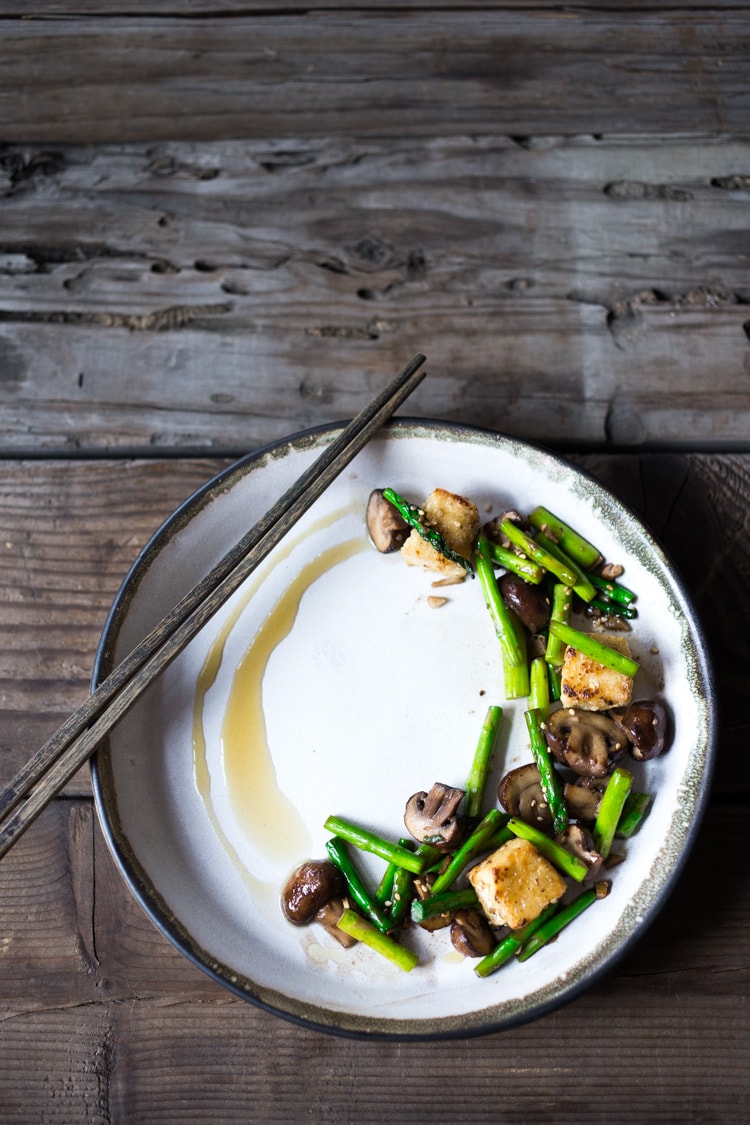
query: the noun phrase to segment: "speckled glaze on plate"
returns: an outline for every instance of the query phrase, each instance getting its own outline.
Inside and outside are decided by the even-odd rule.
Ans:
[[[481,1034],[534,1018],[576,995],[604,972],[637,940],[669,894],[696,832],[709,789],[714,742],[715,707],[706,650],[690,603],[662,550],[638,520],[603,488],[562,458],[511,437],[439,423],[396,421],[362,452],[284,541],[121,722],[92,762],[96,804],[107,840],[126,882],[156,925],[186,956],[235,993],[286,1018],[337,1034],[429,1038]],[[676,717],[673,745],[661,759],[635,767],[637,787],[654,795],[650,814],[612,875],[612,892],[527,963],[512,964],[484,981],[451,948],[446,933],[409,932],[423,962],[407,975],[362,946],[345,952],[317,927],[293,928],[279,912],[279,892],[290,871],[305,858],[324,856],[325,816],[334,812],[397,838],[407,797],[437,780],[462,785],[488,703],[503,705],[503,724],[492,784],[510,767],[530,759],[521,704],[505,702],[496,640],[476,581],[438,591],[449,600],[438,609],[429,606],[432,576],[368,546],[362,517],[370,490],[388,484],[416,500],[438,485],[473,498],[482,512],[547,505],[596,543],[607,559],[626,564],[627,583],[638,592],[639,613],[631,643],[642,664],[637,696],[662,694]],[[100,642],[94,678],[97,683],[313,461],[338,427],[300,434],[237,463],[185,502],[146,545],[115,601]],[[227,716],[239,700],[247,706],[247,759]],[[364,859],[366,874],[378,879],[381,861]]]

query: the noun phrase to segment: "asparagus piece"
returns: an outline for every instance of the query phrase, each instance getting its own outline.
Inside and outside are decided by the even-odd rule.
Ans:
[[[638,662],[595,638],[590,634],[584,633],[560,622],[551,620],[549,630],[551,635],[581,652],[604,666],[630,677],[634,677],[639,669]]]
[[[510,933],[500,941],[493,951],[476,964],[474,971],[477,975],[484,978],[492,974],[512,959],[526,941],[543,926],[548,919],[552,917],[558,908],[558,903],[550,903],[538,917],[524,927],[514,932]]]
[[[589,570],[600,562],[602,557],[598,549],[566,523],[543,506],[538,506],[529,517],[529,521],[533,527],[543,531],[550,537],[555,539],[566,553],[584,569]]]
[[[603,578],[597,574],[591,573],[589,578],[596,588],[600,590],[606,595],[607,599],[626,605],[628,605],[635,600],[636,596],[633,591],[613,580]]]
[[[361,876],[347,852],[344,843],[341,839],[334,837],[326,842],[326,848],[329,858],[339,870],[345,879],[350,896],[357,905],[378,930],[385,934],[390,928],[391,924],[380,905],[369,892]]]
[[[645,816],[646,811],[650,802],[650,796],[646,793],[635,793],[631,791],[626,799],[620,819],[617,826],[616,837],[628,838],[633,835],[640,825]]]
[[[530,558],[567,585],[575,586],[577,579],[576,573],[553,556],[528,535],[515,523],[509,519],[505,519],[500,523],[500,528],[503,533],[515,546],[519,547]]]
[[[544,856],[564,873],[578,882],[582,882],[588,872],[588,868],[586,864],[538,829],[516,818],[510,818],[507,826],[514,834],[531,842],[537,849]]]
[[[546,573],[543,567],[527,558],[523,557],[493,541],[489,541],[489,553],[492,561],[515,574],[531,584],[537,585],[541,583]]]
[[[414,968],[418,962],[417,954],[401,945],[392,938],[376,929],[372,924],[352,910],[347,908],[343,913],[337,924],[341,930],[385,957],[402,970],[407,972]]]
[[[375,900],[382,905],[386,904],[391,900],[393,888],[395,872],[400,869],[391,861],[386,868],[375,893]]]
[[[445,870],[437,877],[431,888],[432,896],[448,890],[461,872],[471,861],[475,856],[487,846],[487,842],[501,829],[507,826],[509,817],[496,809],[491,809],[453,855]]]
[[[613,771],[601,800],[592,832],[596,850],[606,859],[609,854],[621,814],[632,785],[633,777],[627,770],[618,767]]]
[[[545,921],[538,929],[523,945],[518,955],[519,962],[523,962],[529,958],[553,937],[591,905],[598,897],[596,889],[592,887],[584,891],[574,900],[553,916]]]
[[[378,856],[388,862],[407,869],[418,875],[422,872],[426,864],[425,857],[415,853],[341,817],[329,816],[324,825],[326,830],[352,844],[361,850]]]
[[[615,615],[631,620],[637,617],[637,611],[634,607],[615,601],[610,601],[602,598],[594,597],[588,603],[591,608],[596,608],[609,615]]]
[[[419,507],[408,502],[391,488],[383,488],[383,497],[396,508],[407,523],[440,554],[449,560],[462,566],[467,573],[474,577],[472,563],[450,547],[441,533],[427,524],[424,511]]]
[[[530,688],[529,671],[529,664],[527,654],[527,636],[523,626],[515,611],[509,608],[508,611],[510,627],[514,630],[516,642],[523,654],[523,661],[518,664],[512,663],[502,651],[503,679],[505,697],[510,700],[524,698],[528,696]]]
[[[456,910],[474,907],[479,903],[473,887],[460,890],[444,892],[437,895],[432,895],[424,900],[414,899],[411,904],[411,918],[413,922],[420,923],[434,917],[452,912]]]
[[[476,560],[476,569],[485,599],[493,621],[503,654],[510,666],[519,666],[525,664],[525,649],[519,641],[516,629],[509,610],[502,598],[489,554],[486,536],[480,535],[478,542],[478,552]]]
[[[502,714],[502,708],[492,704],[488,709],[482,727],[465,787],[465,797],[464,808],[467,816],[476,817],[480,815],[482,802],[488,774]]]
[[[388,913],[391,923],[391,930],[398,929],[409,912],[410,905],[415,892],[414,883],[414,875],[405,868],[396,868],[393,881],[390,907]],[[409,840],[402,838],[399,842],[402,846],[413,849],[413,845]]]
[[[552,592],[552,603],[550,615],[550,627],[554,621],[563,624],[568,624],[572,607],[572,588],[562,583],[555,583]],[[550,632],[546,645],[545,658],[548,664],[552,667],[562,666],[565,650],[565,643]]]
[[[590,602],[596,592],[596,588],[580,566],[572,559],[554,542],[541,532],[538,532],[535,541],[547,551],[563,565],[574,573],[576,578],[573,588],[576,594],[585,602]]]
[[[550,705],[550,683],[548,669],[548,665],[544,656],[540,656],[533,659],[530,663],[530,680],[529,703],[530,709],[538,710],[544,719],[548,716]]]
[[[552,816],[555,835],[561,832],[568,826],[568,813],[563,794],[563,786],[552,762],[551,756],[543,732],[542,725],[543,719],[539,709],[529,709],[524,713],[533,757],[540,775],[541,786]]]

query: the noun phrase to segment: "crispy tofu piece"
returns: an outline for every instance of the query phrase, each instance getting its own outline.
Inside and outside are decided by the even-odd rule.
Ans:
[[[606,710],[615,707],[627,706],[631,700],[633,685],[633,678],[608,668],[568,645],[565,654],[561,676],[561,702],[565,705],[593,711]],[[630,649],[627,639],[621,636],[608,637],[597,635],[597,639],[630,657]]]
[[[475,504],[461,496],[437,487],[425,500],[423,507],[427,522],[442,534],[450,548],[467,559],[471,557],[474,544],[479,528],[479,513]],[[438,573],[445,578],[464,578],[466,572],[460,565],[445,558],[420,536],[416,530],[412,530],[400,551],[408,565],[417,565]]]
[[[549,905],[562,897],[566,889],[565,881],[553,865],[541,855],[531,842],[518,838],[507,842],[468,872],[468,878],[475,890],[483,910],[491,925],[499,927],[506,925],[515,930],[534,920]]]

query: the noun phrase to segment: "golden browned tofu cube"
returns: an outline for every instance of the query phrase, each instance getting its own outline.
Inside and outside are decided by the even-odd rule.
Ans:
[[[561,702],[565,705],[593,711],[607,710],[613,707],[627,706],[631,700],[633,685],[632,677],[608,668],[574,648],[567,646],[561,673]],[[626,638],[619,636],[606,637],[597,635],[597,639],[624,654],[630,657],[630,648]]]
[[[475,890],[481,906],[491,925],[499,927],[506,925],[513,929],[519,929],[536,918],[550,904],[561,898],[566,889],[565,881],[553,865],[541,855],[531,842],[518,838],[507,842],[468,872],[468,878]]]
[[[426,499],[423,508],[427,523],[440,532],[451,549],[469,560],[479,528],[479,513],[475,504],[461,496],[437,487]],[[436,572],[445,578],[464,578],[466,573],[462,566],[444,557],[413,529],[400,552],[409,565],[419,565]]]

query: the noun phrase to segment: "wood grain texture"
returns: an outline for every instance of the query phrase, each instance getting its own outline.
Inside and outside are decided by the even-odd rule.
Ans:
[[[750,146],[742,141],[591,138],[444,138],[425,141],[281,139],[218,144],[117,145],[103,148],[11,146],[0,152],[0,450],[9,456],[88,452],[240,454],[305,426],[349,417],[416,351],[426,352],[430,375],[409,404],[409,413],[489,426],[559,446],[735,448],[746,445],[750,431],[750,288],[747,278]]]
[[[434,11],[405,6],[396,11],[305,9],[296,11],[220,12],[208,19],[171,15],[108,13],[98,20],[71,10],[67,17],[3,20],[4,65],[0,76],[0,114],[6,141],[107,143],[113,141],[342,134],[408,136],[511,133],[640,132],[743,133],[750,105],[747,9],[676,8],[638,12],[589,5],[581,8],[446,8]]]

